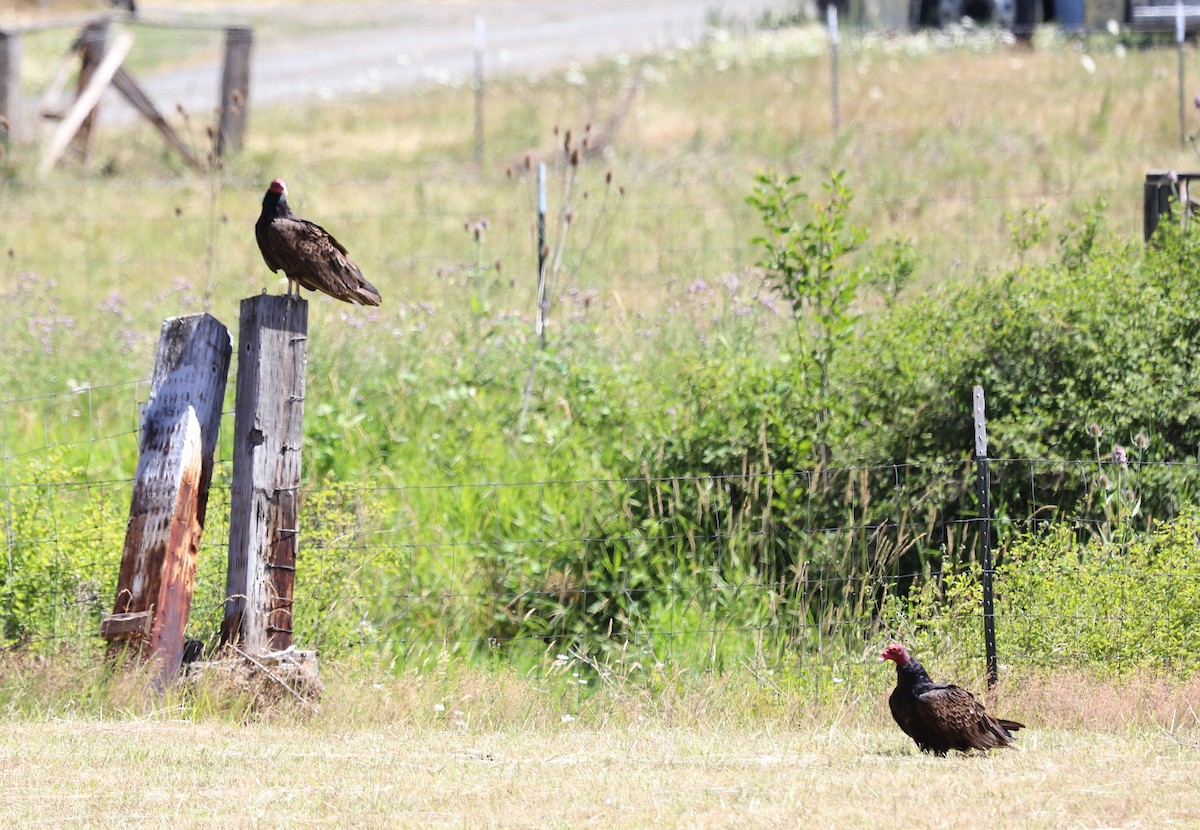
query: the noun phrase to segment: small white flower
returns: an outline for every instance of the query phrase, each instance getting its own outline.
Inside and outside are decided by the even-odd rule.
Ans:
[[[575,720],[574,716],[568,713],[563,713],[561,721],[563,723],[567,723],[571,722]]]
[[[436,703],[433,708],[435,712],[444,712],[446,707],[441,703]]]

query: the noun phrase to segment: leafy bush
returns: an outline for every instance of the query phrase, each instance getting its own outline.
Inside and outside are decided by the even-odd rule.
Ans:
[[[1131,537],[1125,543],[1098,539],[1081,546],[1069,527],[1058,525],[1014,542],[996,577],[997,641],[1002,660],[1024,664],[1072,662],[1100,666],[1117,673],[1143,669],[1187,674],[1195,671],[1194,633],[1200,622],[1200,563],[1194,554],[1200,538],[1200,509],[1189,507],[1174,520],[1157,526],[1148,534]],[[982,653],[981,594],[978,567],[953,578],[934,614],[929,614],[930,629],[945,635],[950,631],[959,647]],[[954,619],[971,621],[954,632]]]

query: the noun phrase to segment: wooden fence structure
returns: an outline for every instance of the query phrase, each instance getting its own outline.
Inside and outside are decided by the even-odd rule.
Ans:
[[[30,128],[31,119],[24,111],[21,89],[22,40],[25,35],[50,28],[81,28],[74,47],[41,100],[35,118],[54,118],[60,122],[43,155],[42,170],[49,169],[73,139],[80,142],[85,162],[90,152],[92,131],[102,93],[110,86],[123,96],[143,118],[150,122],[187,164],[197,170],[207,169],[203,154],[197,155],[169,124],[157,106],[123,66],[125,57],[133,46],[133,36],[127,29],[111,39],[113,16],[75,16],[0,29],[0,141],[23,140],[37,131]],[[225,35],[217,125],[213,150],[217,157],[242,148],[247,121],[253,36],[251,27],[240,25],[219,26],[179,22],[160,22],[138,19],[136,25],[194,29],[222,29]],[[77,57],[80,62],[75,102],[63,113],[52,112],[50,102],[58,96],[67,76],[68,63]]]
[[[138,462],[113,613],[101,622],[101,636],[113,644],[131,648],[141,659],[158,661],[155,671],[160,687],[173,681],[180,672],[215,451],[232,349],[227,328],[208,314],[168,319],[162,329],[148,402],[143,410]],[[234,425],[233,471],[226,601],[220,641],[233,654],[261,668],[263,659],[292,647],[292,609],[299,521],[302,426],[307,349],[307,302],[299,297],[260,295],[241,303]],[[295,662],[305,677],[315,674],[315,655],[302,653]]]

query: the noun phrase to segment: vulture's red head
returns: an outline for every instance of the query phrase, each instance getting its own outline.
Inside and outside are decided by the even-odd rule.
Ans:
[[[278,178],[273,180],[269,188],[269,192],[279,194],[285,196],[287,192],[286,185],[283,180]]]
[[[881,659],[885,661],[893,661],[899,666],[903,666],[909,663],[911,659],[906,649],[902,644],[896,643],[892,643],[885,648],[881,655]]]

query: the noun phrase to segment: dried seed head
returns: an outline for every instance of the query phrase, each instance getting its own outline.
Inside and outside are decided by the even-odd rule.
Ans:
[[[1094,438],[1099,438],[1103,433],[1102,427],[1097,423],[1090,423],[1087,428],[1087,432]]]
[[[553,128],[553,135],[558,137],[559,133],[559,127],[556,123]]]
[[[582,198],[587,201],[589,194],[587,190],[583,191]]]
[[[568,225],[573,221],[573,211],[567,211],[565,215],[565,220]]]
[[[1144,450],[1148,448],[1149,444],[1148,436],[1140,430],[1134,438],[1134,443],[1139,449]]]
[[[618,191],[620,196],[624,196],[625,194],[625,187],[620,185]]]
[[[513,172],[511,166],[507,167],[505,172],[506,178],[512,179],[511,178],[513,177]]]
[[[548,257],[550,250],[548,245],[544,245],[541,252],[541,257]]]
[[[497,274],[501,273],[503,269],[502,262],[501,260],[496,260],[494,263],[494,268]]]
[[[183,214],[183,210],[181,206],[176,206],[174,210],[176,218],[180,218]]]
[[[569,128],[565,133],[564,140],[563,144],[564,150],[569,152],[571,148],[572,136],[571,131]]]
[[[527,154],[524,160],[524,166],[526,171],[532,170],[532,160],[531,156]]]
[[[571,151],[570,164],[573,167],[577,167],[580,161],[580,154],[578,148]]]
[[[606,184],[612,184],[613,175],[611,170],[607,170],[605,180]]]
[[[231,97],[234,104],[240,106],[244,103],[245,99],[243,92],[239,89],[235,89],[232,93]]]
[[[206,125],[206,135],[211,142],[215,137],[215,131],[212,125]]]

